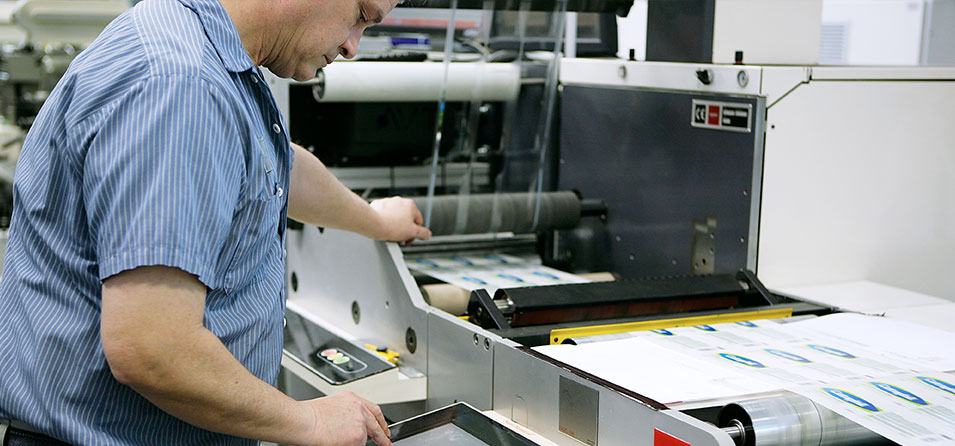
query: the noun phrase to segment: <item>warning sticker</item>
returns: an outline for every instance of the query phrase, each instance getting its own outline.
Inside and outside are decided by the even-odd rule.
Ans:
[[[752,124],[752,108],[751,104],[719,102],[695,99],[692,102],[692,110],[691,125],[695,127],[738,132],[751,132]]]

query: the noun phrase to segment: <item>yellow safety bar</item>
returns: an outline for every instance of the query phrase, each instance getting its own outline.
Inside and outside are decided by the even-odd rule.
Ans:
[[[792,316],[792,308],[778,309],[699,316],[643,321],[615,324],[557,329],[550,331],[550,345],[561,344],[568,338],[583,337],[660,329],[690,326],[758,320],[783,318]]]

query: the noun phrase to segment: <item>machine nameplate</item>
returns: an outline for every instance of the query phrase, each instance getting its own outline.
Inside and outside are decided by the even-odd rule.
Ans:
[[[559,381],[559,431],[588,445],[597,446],[599,394],[596,390],[562,376]]]
[[[694,127],[736,132],[749,133],[752,129],[752,105],[744,103],[732,103],[693,99],[692,108],[691,125]]]

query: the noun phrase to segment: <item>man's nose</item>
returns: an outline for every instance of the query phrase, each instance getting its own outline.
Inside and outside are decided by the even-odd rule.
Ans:
[[[351,32],[346,40],[340,47],[340,53],[344,58],[349,59],[354,58],[357,54],[357,50],[360,39],[362,35],[362,30],[356,30]]]

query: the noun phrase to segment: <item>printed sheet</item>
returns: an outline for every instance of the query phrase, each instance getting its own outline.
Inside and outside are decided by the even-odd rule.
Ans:
[[[955,334],[904,322],[853,314],[837,314],[786,324],[768,320],[642,331],[591,339],[578,339],[579,345],[558,345],[535,347],[539,352],[666,404],[720,399],[781,390],[789,390],[801,394],[875,432],[903,445],[955,444],[955,375],[945,372],[955,369]]]

